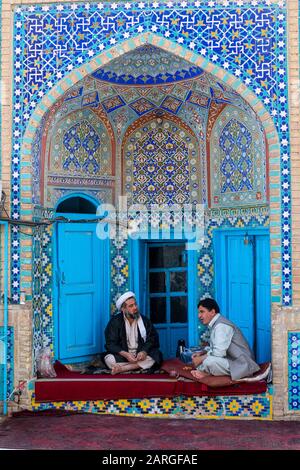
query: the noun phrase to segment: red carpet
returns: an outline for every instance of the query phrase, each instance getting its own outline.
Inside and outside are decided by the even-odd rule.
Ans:
[[[271,422],[255,420],[244,421],[228,420],[209,420],[146,418],[138,418],[72,413],[53,411],[45,412],[21,412],[6,420],[0,427],[0,448],[22,449],[103,450],[129,450],[136,449],[153,451],[154,449],[169,450],[280,450],[300,450],[300,421],[275,421]],[[237,457],[238,461],[237,465],[246,465],[245,461],[233,454],[233,463]],[[262,458],[261,465],[269,466],[270,461],[266,458]],[[293,468],[298,468],[295,460]]]
[[[266,391],[266,381],[250,383],[241,383],[225,387],[211,388],[204,384],[197,382],[186,381],[171,377],[167,374],[120,374],[113,376],[109,374],[97,375],[88,375],[70,371],[60,363],[56,361],[55,368],[57,374],[57,378],[38,379],[35,383],[35,402],[71,401],[102,400],[159,397],[172,397],[181,395],[190,396],[240,395],[263,393]]]

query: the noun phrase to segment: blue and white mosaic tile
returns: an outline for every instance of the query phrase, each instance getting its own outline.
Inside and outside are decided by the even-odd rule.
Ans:
[[[288,404],[289,410],[300,411],[300,332],[289,332],[288,335]]]
[[[104,414],[140,417],[153,417],[207,419],[253,419],[268,420],[272,419],[272,391],[270,388],[266,393],[254,395],[234,396],[199,397],[195,396],[189,397],[181,396],[170,398],[159,398],[107,400],[58,402],[40,403],[35,403],[35,395],[32,389],[31,398],[32,411],[50,410],[54,409]]]
[[[291,210],[287,81],[286,34],[286,6],[284,0],[275,4],[269,0],[260,5],[255,1],[244,2],[239,0],[197,1],[185,2],[93,3],[71,3],[44,5],[24,5],[16,7],[14,19],[14,98],[12,175],[12,218],[17,220],[27,213],[21,211],[20,190],[27,187],[28,175],[21,164],[20,155],[25,128],[34,130],[29,121],[34,110],[44,95],[72,71],[113,47],[120,46],[125,40],[134,39],[147,32],[168,40],[185,48],[187,53],[191,51],[198,54],[217,66],[227,71],[254,92],[275,120],[281,146],[281,183],[282,281],[282,301],[285,306],[291,304]],[[15,302],[19,300],[20,282],[20,252],[18,230],[12,230],[12,297]]]
[[[6,351],[7,361],[7,398],[9,398],[14,388],[14,328],[9,326],[7,332],[7,347]],[[3,390],[4,382],[3,384],[4,368],[4,352],[5,354],[4,345],[5,341],[4,332],[4,327],[0,325],[0,387],[0,400],[3,401]]]

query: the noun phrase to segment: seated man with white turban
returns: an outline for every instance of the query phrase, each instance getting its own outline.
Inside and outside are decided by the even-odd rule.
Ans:
[[[103,359],[113,375],[139,369],[144,370],[159,366],[162,361],[162,355],[159,349],[159,340],[158,333],[149,319],[140,313],[136,302],[136,298],[133,292],[128,291],[119,297],[116,303],[116,308],[122,312],[114,315],[113,315],[106,327],[105,332],[106,347],[107,352]]]

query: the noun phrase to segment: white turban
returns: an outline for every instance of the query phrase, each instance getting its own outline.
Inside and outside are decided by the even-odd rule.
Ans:
[[[133,292],[129,291],[123,294],[117,299],[116,304],[117,309],[120,310],[124,302],[130,298],[134,297],[135,298],[136,298],[135,294]]]

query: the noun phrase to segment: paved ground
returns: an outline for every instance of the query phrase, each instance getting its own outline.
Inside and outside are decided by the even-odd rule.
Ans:
[[[146,451],[161,450],[183,450],[187,451],[202,450],[282,450],[300,451],[300,421],[221,420],[174,419],[156,418],[127,417],[66,412],[43,412],[35,413],[25,412],[6,419],[0,423],[0,449],[36,449],[59,450],[129,450],[142,450]]]

